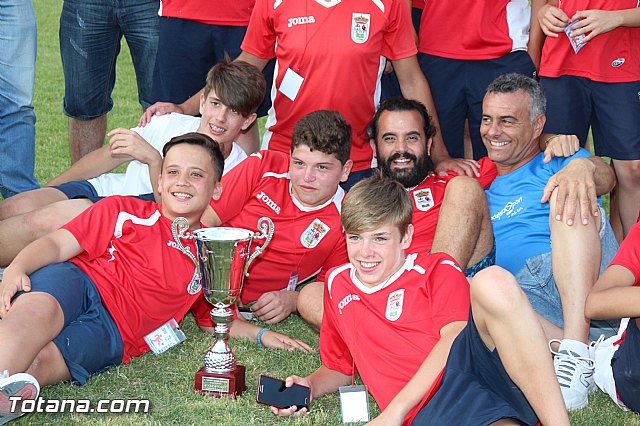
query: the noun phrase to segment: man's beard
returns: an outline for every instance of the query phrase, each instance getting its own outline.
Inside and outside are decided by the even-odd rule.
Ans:
[[[406,153],[396,153],[384,160],[378,156],[378,166],[383,174],[399,182],[406,188],[411,188],[421,183],[433,170],[433,164],[430,156],[426,155],[419,158],[412,154]],[[413,168],[400,168],[392,169],[392,162],[402,158],[413,161]]]

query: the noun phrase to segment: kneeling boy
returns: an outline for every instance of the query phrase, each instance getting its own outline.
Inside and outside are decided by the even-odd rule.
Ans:
[[[297,383],[311,387],[312,398],[337,390],[339,386],[351,383],[356,369],[383,412],[377,420],[392,424],[490,424],[503,419],[534,425],[538,419],[544,424],[569,424],[567,415],[542,329],[524,294],[514,281],[497,279],[508,272],[494,266],[478,273],[470,286],[454,259],[443,253],[429,255],[406,253],[412,238],[412,202],[402,184],[375,176],[354,186],[343,202],[341,220],[346,233],[349,263],[328,271],[324,299],[324,315],[320,338],[321,367],[306,378],[292,376],[286,379],[287,386]],[[274,414],[288,415],[298,408],[280,409],[272,407]]]

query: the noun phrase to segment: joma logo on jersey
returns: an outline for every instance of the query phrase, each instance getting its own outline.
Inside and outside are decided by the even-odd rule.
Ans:
[[[302,16],[304,17],[300,17],[290,18],[288,20],[288,27],[290,28],[294,26],[299,25],[315,23],[315,19],[314,16]]]
[[[279,215],[281,208],[267,195],[263,192],[262,191],[256,195],[257,199],[263,202],[277,214]]]
[[[342,314],[342,310],[351,302],[355,300],[355,301],[359,301],[360,299],[358,295],[352,294],[350,294],[345,297],[339,302],[338,307],[340,314]]]

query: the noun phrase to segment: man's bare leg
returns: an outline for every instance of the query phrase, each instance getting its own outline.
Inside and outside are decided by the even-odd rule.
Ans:
[[[584,310],[586,299],[598,276],[601,258],[601,245],[599,237],[600,218],[595,218],[586,225],[578,223],[568,226],[564,217],[560,220],[550,217],[551,242],[552,252],[552,268],[554,278],[561,300],[564,323],[564,338],[588,344],[590,321],[585,315]],[[554,192],[550,201],[551,212],[555,211],[556,198],[557,192]],[[579,217],[578,211],[575,217]]]
[[[48,188],[46,187],[20,193],[0,203],[0,222],[11,217],[27,213],[53,203],[60,201],[67,200],[67,197],[60,191],[54,188]]]
[[[487,202],[484,191],[475,179],[464,176],[460,176],[451,180],[447,185],[444,200],[440,211],[435,235],[432,246],[432,252],[445,252],[454,258],[460,265],[464,269],[477,263],[489,253],[493,245],[493,235]]]
[[[308,284],[303,288],[301,290],[297,300],[297,310],[301,317],[315,329],[319,330],[322,324],[323,310],[324,282],[314,282]]]
[[[60,201],[22,215],[12,217],[0,222],[0,240],[2,243],[0,250],[0,267],[6,267],[24,247],[33,241],[61,227],[93,204],[89,199],[74,199],[68,200]]]
[[[570,425],[562,395],[557,381],[552,360],[548,350],[546,337],[536,315],[512,274],[496,265],[478,272],[471,282],[471,301],[474,322],[486,346],[491,350],[496,349],[505,368],[510,377],[523,393],[542,423],[546,425]]]
[[[106,134],[107,118],[106,114],[94,119],[85,121],[69,118],[68,123],[68,133],[71,161],[73,164],[85,155],[101,147],[104,143]]]

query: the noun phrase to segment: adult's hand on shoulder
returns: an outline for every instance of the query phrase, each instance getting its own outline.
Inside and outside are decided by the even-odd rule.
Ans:
[[[587,158],[578,158],[571,161],[561,170],[552,176],[549,180],[543,191],[541,203],[549,202],[554,191],[557,191],[556,205],[554,214],[555,220],[562,220],[564,214],[567,225],[573,225],[576,214],[579,208],[581,221],[584,225],[588,224],[591,215],[595,217],[599,216],[599,208],[597,200],[596,186],[594,178],[594,171],[595,167]]]
[[[284,409],[271,406],[271,412],[279,416],[292,416],[290,415],[298,416],[306,414],[309,411],[308,408],[304,407],[300,409],[294,405],[289,408]],[[308,379],[298,376],[293,375],[285,378],[285,386],[290,387],[296,384],[304,386],[311,388],[311,384]],[[311,392],[309,404],[311,404],[313,397],[313,389]]]
[[[475,160],[458,158],[448,158],[448,159],[440,161],[435,165],[435,173],[441,176],[446,176],[448,171],[451,171],[459,175],[466,175],[472,177],[479,177],[480,175],[479,171],[480,167],[479,163]]]
[[[565,12],[556,7],[548,5],[543,5],[538,12],[538,20],[541,28],[545,35],[551,37],[558,37],[558,33],[562,32],[567,25],[571,22]]]
[[[274,324],[280,322],[296,310],[296,305],[298,294],[296,291],[291,290],[283,290],[264,293],[253,305],[251,309],[255,317],[268,324]]]
[[[569,157],[577,152],[580,147],[579,141],[576,135],[567,135],[559,134],[549,137],[546,141],[546,148],[544,151],[544,163],[549,163],[553,157]]]
[[[173,103],[165,102],[156,102],[145,110],[140,119],[137,127],[145,127],[151,120],[154,115],[161,116],[172,112],[183,113],[183,109],[178,105]]]

